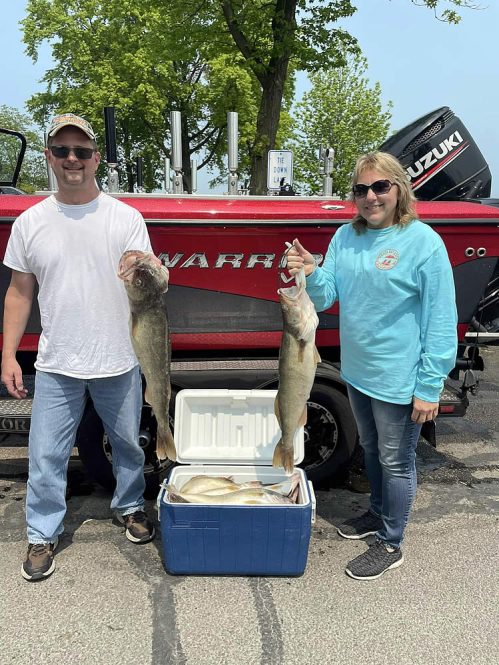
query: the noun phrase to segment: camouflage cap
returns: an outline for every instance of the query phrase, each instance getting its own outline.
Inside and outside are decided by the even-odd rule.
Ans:
[[[89,122],[81,117],[71,113],[67,113],[58,115],[53,118],[48,131],[48,136],[52,137],[65,126],[73,126],[83,131],[90,139],[95,140],[95,134]]]

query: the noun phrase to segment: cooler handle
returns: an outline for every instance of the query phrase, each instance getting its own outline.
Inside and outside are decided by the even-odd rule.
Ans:
[[[158,521],[162,520],[161,519],[161,516],[160,505],[162,497],[164,494],[166,490],[167,481],[165,478],[160,485],[160,487],[158,495],[156,502],[157,513],[158,517]]]
[[[315,524],[316,520],[316,499],[315,494],[312,483],[309,479],[308,481],[308,485],[311,501],[312,508],[311,513],[311,524]]]

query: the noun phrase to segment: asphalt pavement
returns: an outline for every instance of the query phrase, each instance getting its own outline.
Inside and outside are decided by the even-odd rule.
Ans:
[[[57,552],[55,574],[41,583],[28,583],[20,576],[20,565],[26,550],[24,512],[27,471],[27,451],[20,437],[5,437],[0,448],[0,665],[72,663],[76,665],[238,665],[377,664],[420,665],[496,664],[499,660],[499,546],[498,523],[499,473],[499,347],[484,350],[486,367],[478,395],[472,396],[466,418],[437,421],[437,450],[421,441],[418,448],[418,494],[404,545],[404,565],[373,582],[354,581],[344,574],[344,565],[366,547],[365,543],[340,539],[334,526],[344,518],[364,510],[369,502],[364,479],[354,476],[346,487],[317,492],[317,520],[313,527],[305,575],[295,578],[258,577],[172,576],[163,569],[161,533],[154,542],[139,547],[129,542],[109,511],[110,493],[84,483],[79,461],[72,457],[66,529]],[[154,500],[148,502],[147,511],[157,520]]]

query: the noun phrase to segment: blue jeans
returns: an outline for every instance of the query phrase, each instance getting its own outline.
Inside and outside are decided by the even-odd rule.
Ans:
[[[113,449],[113,471],[117,482],[110,508],[122,516],[143,508],[145,483],[143,472],[144,454],[138,442],[142,395],[140,370],[138,366],[119,376],[91,379],[79,379],[59,374],[37,371],[29,437],[29,475],[27,488],[26,511],[28,542],[33,543],[53,542],[63,531],[63,521],[66,511],[66,499],[67,467],[87,398],[87,393],[92,398],[96,411],[102,420]]]
[[[371,488],[370,507],[372,512],[382,518],[383,527],[375,536],[390,545],[397,548],[401,545],[416,491],[416,447],[422,425],[411,422],[412,404],[402,405],[385,402],[371,397],[348,385],[348,395],[359,433],[359,441],[364,451],[366,471]]]

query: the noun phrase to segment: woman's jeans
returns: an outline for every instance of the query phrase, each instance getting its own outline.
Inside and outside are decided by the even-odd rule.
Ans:
[[[145,483],[143,472],[144,454],[138,442],[142,395],[140,370],[138,366],[128,372],[118,376],[90,379],[79,379],[59,374],[37,371],[29,437],[29,476],[27,489],[26,510],[28,541],[32,543],[52,542],[63,532],[63,521],[66,511],[66,488],[68,464],[88,395],[92,398],[95,408],[103,423],[113,449],[113,472],[117,482],[110,508],[121,515],[131,513],[143,508]]]
[[[358,428],[360,444],[364,451],[366,472],[371,488],[371,511],[382,518],[383,528],[378,532],[376,537],[390,545],[397,548],[401,545],[416,491],[416,447],[422,425],[411,422],[412,404],[402,405],[385,402],[371,397],[348,385],[348,394],[351,406]]]

